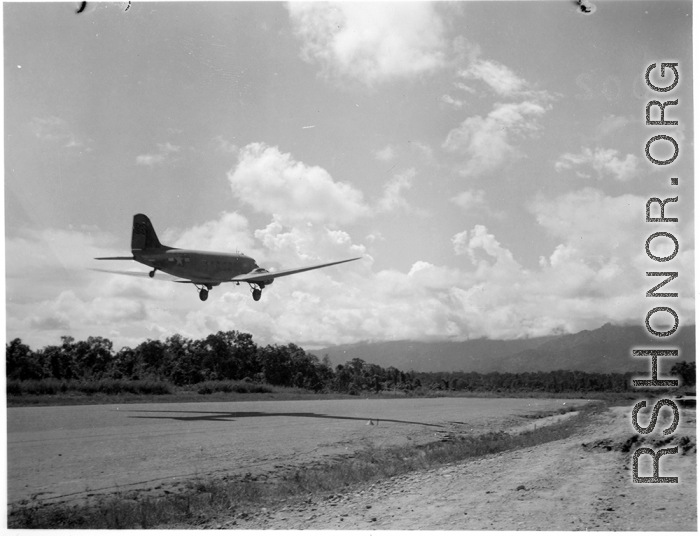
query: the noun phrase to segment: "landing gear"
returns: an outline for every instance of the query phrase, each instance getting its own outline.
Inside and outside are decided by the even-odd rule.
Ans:
[[[154,268],[153,270],[149,272],[149,277],[153,278],[157,270],[157,269]]]
[[[261,299],[262,291],[264,287],[263,283],[257,284],[249,283],[254,301],[258,301]]]
[[[196,287],[199,289],[199,296],[201,301],[206,301],[208,297],[208,291],[212,289],[212,285],[205,285]]]

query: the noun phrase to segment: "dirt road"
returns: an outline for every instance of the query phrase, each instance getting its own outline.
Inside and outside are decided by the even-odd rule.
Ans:
[[[373,485],[358,487],[331,496],[312,498],[303,503],[291,505],[244,518],[237,518],[211,523],[208,528],[271,529],[450,530],[584,530],[697,531],[697,459],[695,410],[682,410],[681,424],[668,446],[678,445],[681,436],[688,436],[692,447],[682,454],[662,458],[660,476],[679,476],[680,484],[634,485],[631,480],[632,454],[637,447],[647,445],[660,437],[657,433],[647,436],[644,443],[633,446],[631,452],[623,452],[626,441],[633,435],[630,423],[629,408],[617,407],[596,417],[594,424],[570,438],[523,450],[508,452],[399,477]],[[640,476],[651,475],[651,463],[644,463],[640,460]]]

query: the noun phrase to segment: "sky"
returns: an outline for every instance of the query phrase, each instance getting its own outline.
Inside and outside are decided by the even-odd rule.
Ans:
[[[651,302],[644,292],[658,282],[644,271],[675,270],[680,276],[663,290],[680,293],[672,303],[683,325],[694,320],[692,60],[691,1],[595,2],[596,12],[584,16],[572,2],[492,2],[288,3],[266,2],[91,3],[79,14],[74,3],[4,3],[6,335],[36,348],[60,343],[60,336],[110,338],[116,349],[177,334],[198,339],[223,329],[251,333],[258,344],[298,344],[307,349],[362,341],[508,339],[576,332],[609,323],[642,325]],[[362,260],[279,279],[254,303],[247,286],[221,285],[202,303],[194,286],[97,272],[93,268],[148,271],[133,261],[94,261],[97,256],[129,255],[132,216],[147,213],[162,243],[175,247],[245,253],[269,269],[290,268],[360,256]],[[643,245],[651,232],[672,229],[680,244],[678,256],[663,265],[648,258]],[[652,92],[643,81],[648,65],[679,62],[680,82],[670,93]],[[679,157],[669,166],[654,166],[643,154],[646,141],[658,134],[672,135],[679,144]],[[679,202],[667,205],[666,216],[679,217],[677,225],[644,223],[647,198],[676,196]],[[666,108],[666,120],[679,120],[679,126],[645,126],[646,102],[672,99],[680,103]],[[669,158],[672,148],[663,140],[651,149],[655,158]],[[651,248],[659,257],[671,253],[670,242],[660,239]],[[666,86],[656,69],[650,81]]]

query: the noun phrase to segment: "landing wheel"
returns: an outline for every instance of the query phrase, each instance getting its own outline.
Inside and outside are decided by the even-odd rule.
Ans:
[[[208,290],[205,288],[204,288],[200,290],[199,295],[201,301],[206,301],[208,297]]]
[[[262,291],[259,289],[253,289],[252,293],[254,301],[259,301],[261,297]]]
[[[149,271],[149,277],[153,278],[156,272],[156,271],[155,267],[150,273]]]

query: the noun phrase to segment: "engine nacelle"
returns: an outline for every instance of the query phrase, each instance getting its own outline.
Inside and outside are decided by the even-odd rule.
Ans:
[[[265,280],[257,282],[258,285],[262,288],[263,288],[270,285],[274,282],[274,278],[270,278],[269,280]],[[254,273],[259,274],[264,274],[269,273],[269,271],[263,268],[258,268],[254,270]]]

